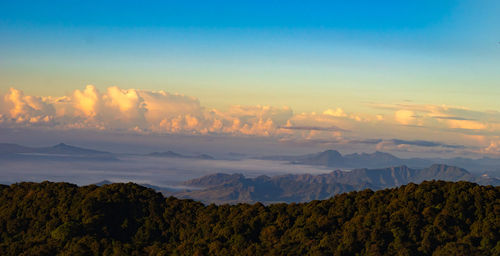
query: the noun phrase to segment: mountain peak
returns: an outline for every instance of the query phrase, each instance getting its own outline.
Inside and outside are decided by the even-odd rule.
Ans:
[[[111,154],[109,152],[105,152],[92,149],[82,148],[66,144],[62,142],[58,144],[51,147],[45,148],[39,148],[38,151],[42,153],[55,154],[69,154],[98,155],[107,155]]]
[[[198,178],[186,181],[182,183],[183,185],[199,187],[203,187],[219,185],[228,183],[232,183],[244,180],[245,178],[243,174],[235,173],[236,174],[217,173],[216,174],[212,174],[208,175]]]
[[[432,170],[449,171],[454,171],[458,173],[470,174],[468,171],[462,168],[456,166],[452,166],[445,164],[434,164],[427,168]]]

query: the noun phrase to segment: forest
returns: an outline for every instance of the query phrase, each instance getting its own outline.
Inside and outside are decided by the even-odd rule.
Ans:
[[[500,186],[482,186],[468,182],[425,181],[420,184],[411,183],[397,188],[376,191],[366,190],[341,194],[325,200],[318,200],[305,203],[249,204],[205,205],[196,201],[164,196],[154,190],[132,183],[117,183],[100,186],[92,185],[80,187],[74,184],[49,182],[33,183],[24,182],[10,185],[0,185],[0,255],[500,255]]]

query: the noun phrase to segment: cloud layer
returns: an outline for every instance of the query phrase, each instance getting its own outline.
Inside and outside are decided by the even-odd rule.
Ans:
[[[67,129],[103,129],[145,132],[198,134],[216,133],[269,136],[280,133],[280,127],[286,125],[288,120],[293,116],[292,110],[288,107],[254,106],[232,106],[228,111],[222,112],[215,109],[207,109],[202,106],[198,99],[180,94],[173,94],[162,91],[149,91],[133,89],[123,89],[116,87],[110,87],[104,92],[100,92],[95,86],[89,85],[83,90],[75,90],[71,95],[62,97],[48,97],[26,96],[22,91],[12,88],[2,97],[0,113],[1,121],[4,126],[17,127],[45,127]]]
[[[58,97],[51,96],[45,97],[25,95],[23,91],[11,88],[0,97],[0,127],[17,128],[80,129],[121,131],[143,133],[194,134],[221,134],[233,136],[254,136],[275,137],[279,140],[321,144],[333,146],[340,144],[374,145],[375,149],[391,151],[423,151],[428,150],[457,151],[480,154],[500,154],[500,113],[495,111],[477,111],[461,107],[411,104],[370,104],[369,109],[371,114],[350,113],[339,107],[330,108],[318,113],[312,112],[296,113],[289,107],[233,105],[224,111],[204,107],[198,99],[180,94],[174,94],[163,91],[151,91],[135,89],[124,89],[114,86],[101,91],[91,84],[80,90],[76,90],[66,96]]]

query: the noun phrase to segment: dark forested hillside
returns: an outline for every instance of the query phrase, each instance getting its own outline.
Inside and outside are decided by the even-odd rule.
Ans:
[[[394,189],[375,191],[367,190],[339,195],[331,199],[298,204],[276,204],[265,206],[261,204],[215,205],[206,205],[190,200],[180,200],[172,197],[166,198],[153,190],[131,183],[80,187],[65,183],[23,183],[0,187],[0,255],[248,255],[500,255],[500,187],[484,186],[466,182],[453,182],[431,181],[418,185],[410,184]]]

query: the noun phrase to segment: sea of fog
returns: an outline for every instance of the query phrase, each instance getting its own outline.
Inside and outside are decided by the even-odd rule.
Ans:
[[[4,159],[0,161],[0,183],[9,184],[24,181],[38,182],[47,180],[57,182],[62,181],[82,185],[92,184],[106,180],[113,182],[133,182],[141,184],[148,184],[165,187],[174,187],[187,180],[215,173],[240,173],[248,177],[255,177],[261,175],[273,176],[283,174],[297,174],[301,173],[318,174],[332,172],[331,168],[317,166],[295,165],[280,161],[250,159],[234,160],[214,160],[154,157],[127,155],[121,155],[118,161],[82,161],[54,159],[48,158],[44,159],[16,160],[8,160]]]

